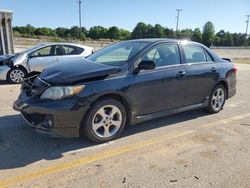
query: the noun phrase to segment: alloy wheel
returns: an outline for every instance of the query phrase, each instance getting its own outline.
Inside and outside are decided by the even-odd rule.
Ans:
[[[107,138],[111,137],[117,133],[122,125],[123,119],[122,114],[119,108],[113,105],[102,106],[95,114],[92,123],[92,128],[94,132],[96,135],[97,136],[101,138]]]
[[[221,88],[219,88],[215,90],[213,95],[212,98],[211,103],[212,101],[212,108],[216,111],[222,110],[220,109],[223,107],[225,100],[225,93],[223,89]]]

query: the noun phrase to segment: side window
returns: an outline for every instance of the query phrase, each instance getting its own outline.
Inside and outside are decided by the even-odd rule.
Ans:
[[[205,51],[207,59],[207,62],[211,62],[214,61],[209,53]]]
[[[207,60],[206,55],[204,51],[201,47],[189,45],[184,45],[183,48],[185,55],[186,62],[189,63],[206,62]]]
[[[177,44],[164,44],[152,48],[143,58],[143,60],[151,60],[155,61],[156,65],[156,67],[160,67],[164,66],[180,64],[180,56],[178,46]]]
[[[60,56],[65,55],[64,52],[64,50],[59,46],[54,46],[54,53],[52,53],[56,56]]]
[[[84,50],[84,49],[78,47],[66,45],[63,45],[62,47],[65,55],[77,55],[81,54]]]
[[[52,47],[50,46],[43,48],[36,51],[31,54],[32,57],[43,57],[55,55],[52,53],[51,55],[51,51]]]

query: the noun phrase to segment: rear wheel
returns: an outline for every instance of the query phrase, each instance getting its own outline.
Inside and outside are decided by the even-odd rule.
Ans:
[[[22,82],[26,74],[26,72],[23,68],[15,67],[16,68],[12,68],[7,74],[7,81],[10,83],[14,84],[18,84]]]
[[[119,101],[112,99],[105,99],[95,103],[87,114],[81,128],[81,133],[83,134],[92,141],[97,143],[101,143],[105,142],[110,141],[118,137],[123,130],[126,122],[126,112],[124,107]]]
[[[222,110],[225,103],[226,97],[227,94],[224,86],[220,84],[216,86],[213,90],[210,96],[209,102],[209,106],[205,109],[210,113],[217,113],[221,111]]]

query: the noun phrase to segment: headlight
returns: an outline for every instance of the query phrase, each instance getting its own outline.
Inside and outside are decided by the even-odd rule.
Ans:
[[[86,86],[84,85],[80,86],[76,86],[62,87],[53,87],[49,88],[42,94],[40,98],[43,99],[60,100],[67,97],[73,96],[80,93]]]

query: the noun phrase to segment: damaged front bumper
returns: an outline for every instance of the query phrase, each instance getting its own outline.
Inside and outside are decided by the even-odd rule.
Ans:
[[[22,91],[21,95],[20,95],[18,100],[14,102],[13,106],[14,110],[21,112],[24,119],[30,126],[36,129],[40,132],[44,133],[52,137],[59,137],[68,138],[79,137],[79,131],[82,120],[85,114],[89,108],[89,104],[87,101],[80,99],[76,97],[66,99],[58,101],[52,101],[46,100],[48,101],[41,100],[39,96],[31,97],[27,96],[26,92]]]

